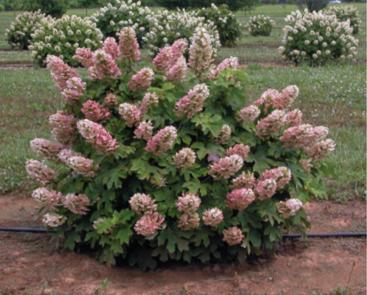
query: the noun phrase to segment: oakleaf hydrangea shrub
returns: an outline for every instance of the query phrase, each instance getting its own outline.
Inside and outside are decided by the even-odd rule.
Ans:
[[[10,26],[6,31],[6,39],[9,44],[12,48],[21,49],[28,49],[28,47],[31,43],[32,38],[31,36],[39,26],[41,20],[46,19],[45,21],[53,21],[48,16],[47,19],[45,15],[39,11],[35,11],[33,12],[24,12],[17,15],[15,19]]]
[[[82,47],[88,48],[94,50],[100,47],[102,42],[102,33],[91,20],[82,18],[74,15],[72,16],[66,15],[61,18],[56,20],[42,20],[39,26],[32,36],[32,45],[29,47],[32,51],[32,56],[36,64],[44,66],[47,55],[53,55],[61,57],[65,62],[71,65],[75,65],[79,64],[73,59],[73,57],[77,48]]]
[[[270,17],[263,15],[258,15],[254,16],[251,16],[247,25],[248,30],[251,35],[254,36],[269,36],[275,23]]]
[[[221,44],[225,46],[230,46],[235,44],[241,35],[241,25],[232,11],[227,8],[229,7],[225,5],[217,6],[212,4],[210,8],[202,8],[198,10],[197,15],[211,21],[214,23],[218,30]]]
[[[87,69],[88,79],[82,79],[77,70],[69,66],[60,57],[48,56],[47,66],[65,101],[65,107],[49,117],[52,139],[35,138],[29,144],[42,160],[29,160],[26,164],[27,173],[41,186],[33,191],[32,197],[40,203],[43,223],[63,239],[65,248],[72,249],[80,247],[93,249],[102,261],[113,263],[121,261],[147,269],[168,261],[196,262],[231,262],[250,254],[258,254],[271,249],[282,237],[283,232],[292,230],[304,232],[308,224],[302,203],[312,194],[321,194],[321,171],[325,168],[322,159],[335,148],[335,143],[327,138],[328,128],[321,126],[313,126],[304,122],[301,111],[290,107],[300,91],[293,84],[281,90],[268,89],[254,103],[248,104],[245,97],[246,75],[239,67],[237,58],[231,57],[224,60],[218,65],[213,65],[213,52],[207,31],[201,30],[194,38],[188,49],[190,58],[185,58],[184,53],[188,46],[186,40],[178,39],[172,45],[162,48],[152,61],[143,60],[134,30],[129,26],[120,31],[119,42],[110,37],[105,40],[102,48],[94,51],[84,48],[78,48],[74,57]]]
[[[302,63],[307,63],[311,65],[322,65],[330,61],[340,59],[345,59],[354,60],[357,54],[358,40],[352,35],[353,30],[350,26],[348,21],[344,22],[340,22],[335,15],[329,15],[322,12],[308,12],[306,9],[304,12],[298,11],[293,12],[285,18],[287,25],[283,28],[284,34],[282,42],[284,43],[279,49],[284,58],[288,59],[297,64]]]
[[[336,15],[337,19],[340,21],[348,21],[348,19],[353,30],[353,34],[358,34],[359,28],[361,21],[358,10],[356,7],[350,6],[329,6],[325,11],[326,14],[332,14]]]
[[[90,19],[94,21],[105,37],[117,37],[122,28],[128,26],[133,27],[136,33],[140,45],[142,45],[142,37],[149,31],[151,20],[153,17],[153,13],[150,8],[146,6],[142,6],[140,2],[137,2],[130,0],[125,1],[117,0],[108,4],[97,11]]]

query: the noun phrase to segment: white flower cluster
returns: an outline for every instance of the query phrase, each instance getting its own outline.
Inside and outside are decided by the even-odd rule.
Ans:
[[[140,1],[126,0],[128,1],[121,0],[117,0],[112,4],[110,3],[98,10],[94,15],[89,18],[96,23],[97,27],[101,30],[105,37],[109,36],[116,37],[123,27],[131,27],[135,30],[139,43],[141,43],[142,37],[146,34],[149,29],[149,24],[151,23],[153,16],[152,10],[148,7],[142,6]]]
[[[15,19],[7,30],[5,35],[7,41],[12,48],[23,49],[27,49],[31,42],[32,37],[31,36],[35,31],[38,27],[41,20],[46,19],[46,21],[51,21],[51,17],[46,17],[40,10],[32,12],[24,12],[17,15]]]
[[[217,6],[212,3],[210,7],[204,7],[197,10],[197,16],[204,17],[206,21],[212,21],[217,28],[220,37],[220,41],[222,45],[230,45],[228,46],[234,45],[239,38],[241,34],[242,25],[241,25],[236,16],[226,5]]]
[[[263,15],[261,15],[251,16],[247,25],[247,26],[249,33],[253,36],[269,36],[275,23],[270,17]]]
[[[56,20],[41,20],[40,25],[32,35],[32,43],[30,47],[34,61],[43,67],[47,55],[54,55],[58,56],[71,65],[76,65],[77,63],[73,58],[76,49],[84,47],[94,50],[100,47],[103,35],[96,26],[96,24],[89,19],[82,18],[74,15],[70,16],[66,15],[61,18]]]
[[[282,41],[283,45],[278,49],[284,58],[288,59],[296,63],[306,62],[312,65],[320,65],[324,64],[328,61],[340,58],[354,60],[357,54],[358,40],[352,35],[353,30],[350,26],[349,21],[343,22],[339,21],[335,15],[331,15],[321,12],[308,12],[306,9],[303,13],[297,10],[289,15],[285,18],[287,25],[283,28],[284,36]]]
[[[199,28],[203,28],[208,32],[215,55],[218,49],[221,45],[218,31],[214,23],[206,20],[202,17],[199,17],[195,11],[177,10],[175,11],[161,10],[155,14],[150,25],[150,30],[143,38],[143,42],[147,44],[148,48],[152,53],[156,53],[158,49],[173,43],[176,39],[184,38],[189,41],[191,41],[194,34]]]
[[[179,38],[191,39],[195,31],[199,27],[204,27],[210,34],[214,51],[220,47],[220,37],[216,25],[211,21],[199,16],[197,11],[192,11],[188,12],[184,10],[171,11],[163,9],[152,11],[149,7],[143,6],[140,1],[126,0],[116,0],[102,8],[90,18],[93,21],[106,37],[109,36],[116,37],[122,28],[127,27],[133,27],[136,33],[139,43],[141,47],[147,47],[151,53],[157,53],[159,49],[167,45],[171,44]],[[227,21],[224,16],[223,22]]]
[[[347,6],[341,5],[343,6],[329,6],[325,11],[326,14],[332,14],[336,15],[337,19],[340,21],[345,21],[349,20],[350,22],[350,26],[351,26],[353,30],[353,34],[357,34],[359,30],[359,27],[361,23],[361,20],[357,8],[352,6]]]

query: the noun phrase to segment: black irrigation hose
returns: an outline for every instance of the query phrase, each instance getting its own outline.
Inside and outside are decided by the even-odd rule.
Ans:
[[[310,238],[354,238],[367,237],[367,232],[336,232],[332,233],[310,233],[305,235],[305,237]],[[28,233],[48,233],[51,232],[44,228],[36,227],[0,227],[0,232],[5,232]],[[302,238],[302,234],[284,234],[282,239],[290,239],[290,240]]]

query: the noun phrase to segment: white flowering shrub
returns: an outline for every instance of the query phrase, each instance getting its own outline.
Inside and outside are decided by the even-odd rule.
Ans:
[[[134,30],[128,27],[121,30],[118,43],[111,37],[105,40],[102,48],[94,51],[84,48],[77,49],[75,57],[86,69],[88,76],[84,81],[75,68],[69,67],[60,57],[48,56],[47,65],[56,84],[65,100],[65,107],[49,117],[53,140],[38,138],[31,140],[30,146],[44,161],[30,160],[26,162],[26,171],[41,186],[32,192],[32,197],[40,203],[43,223],[64,240],[64,246],[69,249],[80,247],[92,249],[104,262],[113,263],[118,259],[146,269],[168,261],[199,262],[229,262],[252,253],[257,254],[271,249],[282,237],[282,233],[290,230],[304,232],[308,224],[302,201],[312,194],[322,194],[321,168],[325,169],[322,159],[335,148],[335,143],[327,138],[328,128],[303,123],[301,111],[290,107],[300,92],[296,86],[289,86],[280,91],[270,88],[253,104],[247,106],[245,97],[246,75],[234,57],[227,58],[218,65],[213,64],[213,50],[208,32],[202,29],[195,34],[189,47],[188,61],[185,56],[187,41],[181,38],[169,46],[162,48],[152,61],[142,60],[138,42]]]
[[[221,44],[225,46],[229,46],[234,45],[241,35],[241,25],[238,20],[234,13],[225,5],[217,6],[213,3],[210,8],[202,8],[197,11],[197,15],[205,18],[205,20],[213,22],[218,30]]]
[[[45,14],[44,14],[39,11],[32,12],[24,12],[17,15],[15,19],[7,30],[5,36],[8,43],[12,48],[21,49],[28,49],[28,47],[31,43],[32,38],[31,36],[35,31],[39,27],[41,20],[46,19],[45,21],[51,21],[53,20],[49,17],[46,18]]]
[[[174,42],[176,39],[183,38],[189,42],[197,29],[204,28],[209,33],[211,45],[215,54],[221,45],[220,38],[217,28],[213,22],[202,17],[199,17],[197,11],[176,10],[177,11],[161,10],[155,14],[151,24],[149,32],[143,37],[143,41],[148,49],[153,53],[157,53],[159,49]]]
[[[340,21],[348,21],[348,19],[353,30],[353,34],[358,34],[361,21],[358,10],[356,7],[351,6],[347,6],[341,5],[343,6],[329,6],[325,11],[326,14],[332,14],[336,15],[337,19]]]
[[[140,1],[125,0],[127,1],[117,0],[108,4],[97,11],[91,18],[104,35],[106,37],[111,36],[116,38],[122,28],[128,26],[133,27],[136,32],[139,43],[142,45],[141,40],[149,30],[151,20],[153,16],[153,13],[150,8],[146,6],[142,6]]]
[[[308,12],[306,9],[304,12],[296,11],[287,16],[285,20],[287,23],[283,30],[284,31],[283,44],[279,49],[284,58],[288,59],[297,64],[305,62],[311,65],[322,65],[329,61],[340,59],[347,59],[354,60],[357,54],[358,40],[352,35],[353,31],[348,22],[340,22],[335,15],[324,14],[323,12]]]
[[[40,25],[32,35],[32,45],[29,47],[32,51],[32,57],[37,64],[44,66],[47,55],[53,55],[60,56],[66,62],[72,65],[77,65],[77,62],[72,58],[77,48],[82,47],[89,48],[93,50],[101,47],[102,33],[91,20],[82,18],[74,15],[70,16],[66,15],[61,18],[56,20],[41,20]]]
[[[258,15],[254,16],[251,16],[247,25],[248,30],[251,35],[254,36],[269,36],[275,23],[270,17],[263,15]]]

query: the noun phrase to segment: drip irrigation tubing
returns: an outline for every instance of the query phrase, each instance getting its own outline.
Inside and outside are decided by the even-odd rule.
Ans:
[[[288,234],[283,234],[282,237],[284,239],[291,239],[289,240],[299,239],[303,237],[308,238],[321,238],[319,239],[326,238],[358,238],[367,237],[367,232],[327,232],[325,233],[309,233],[304,235],[296,233]],[[50,233],[53,231],[40,227],[0,227],[0,232],[4,232],[25,233]]]

